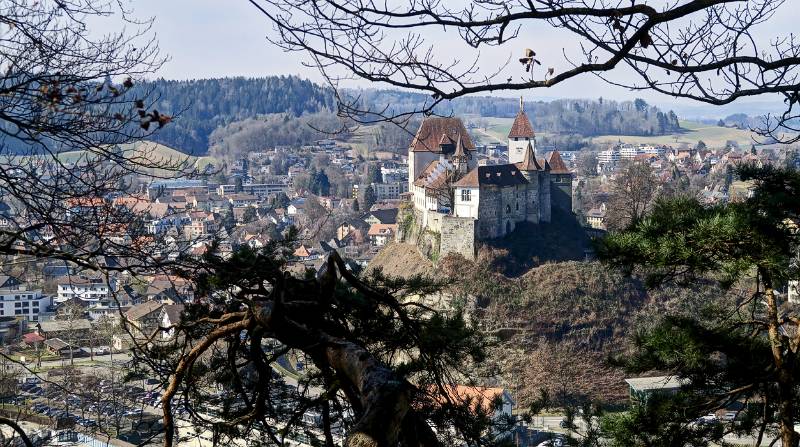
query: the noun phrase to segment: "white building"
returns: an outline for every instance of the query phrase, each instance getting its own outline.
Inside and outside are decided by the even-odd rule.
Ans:
[[[98,303],[102,301],[108,301],[112,299],[113,295],[116,291],[116,281],[112,278],[109,284],[103,277],[77,277],[69,276],[58,280],[58,291],[55,303],[61,303],[76,297],[84,301],[91,303]]]
[[[622,159],[630,160],[634,159],[637,155],[644,153],[640,148],[630,144],[624,144],[619,147],[619,157]]]
[[[603,164],[615,164],[619,162],[621,158],[620,149],[614,148],[609,149],[598,152],[598,163]]]
[[[0,317],[5,316],[23,316],[30,322],[39,321],[41,313],[45,313],[47,309],[52,303],[52,297],[42,295],[41,290],[29,290],[25,284],[21,283],[18,279],[8,276],[0,276]]]

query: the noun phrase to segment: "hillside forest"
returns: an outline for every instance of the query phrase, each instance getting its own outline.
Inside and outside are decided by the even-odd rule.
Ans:
[[[152,136],[155,141],[191,154],[233,155],[228,152],[240,146],[244,152],[331,136],[346,138],[340,131],[344,123],[336,116],[334,91],[295,76],[259,78],[232,78],[183,81],[157,80],[145,83],[140,88],[156,90],[160,96],[152,107],[163,112],[176,115],[174,122]],[[575,134],[586,137],[600,135],[659,135],[670,134],[680,130],[677,116],[672,111],[663,111],[641,100],[618,102],[600,98],[596,100],[566,100],[525,102],[525,109],[535,126],[537,132]],[[498,117],[514,117],[519,107],[518,98],[468,97],[451,102],[436,112],[444,115]],[[380,104],[393,104],[393,112],[412,109],[425,99],[424,95],[393,91],[350,91],[346,92],[374,109]],[[383,123],[370,130],[374,143],[388,149],[406,146],[418,121],[412,121],[405,130]]]

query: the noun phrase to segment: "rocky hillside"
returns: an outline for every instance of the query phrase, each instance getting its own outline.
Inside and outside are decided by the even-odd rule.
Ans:
[[[694,289],[674,287],[648,291],[638,278],[626,277],[600,263],[572,261],[547,263],[533,268],[518,277],[509,278],[498,271],[507,252],[483,248],[475,262],[456,256],[446,256],[435,268],[411,245],[395,244],[382,251],[373,263],[390,276],[402,276],[430,272],[450,279],[452,284],[447,291],[453,299],[469,302],[470,314],[497,342],[482,373],[487,379],[509,387],[514,393],[519,405],[528,405],[543,388],[552,396],[571,397],[582,396],[612,404],[627,401],[624,370],[609,365],[609,357],[624,353],[637,329],[653,323],[659,316],[667,314],[697,313],[707,306],[730,298],[710,284]]]

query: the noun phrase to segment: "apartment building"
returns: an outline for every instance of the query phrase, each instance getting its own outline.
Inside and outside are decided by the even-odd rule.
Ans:
[[[88,303],[97,303],[103,301],[108,301],[113,298],[113,294],[117,291],[116,286],[116,281],[112,278],[109,284],[104,277],[67,276],[58,280],[57,296],[54,302],[61,303],[76,297]]]
[[[0,275],[0,317],[17,316],[25,317],[30,322],[36,322],[40,320],[40,315],[46,312],[48,307],[52,305],[52,297],[48,296],[42,294],[41,290],[34,290],[30,289],[16,278],[9,276]]]

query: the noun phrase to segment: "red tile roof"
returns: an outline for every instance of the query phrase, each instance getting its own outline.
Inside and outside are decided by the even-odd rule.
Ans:
[[[417,152],[430,152],[441,153],[441,149],[440,145],[442,141],[450,141],[446,144],[453,144],[457,139],[460,134],[463,138],[464,149],[471,151],[475,149],[474,145],[470,138],[468,133],[461,120],[457,118],[431,117],[427,117],[423,121],[413,139],[410,147],[410,151]]]
[[[571,174],[571,171],[567,167],[563,161],[561,157],[559,152],[556,150],[547,155],[547,163],[550,167],[550,172],[556,174]]]
[[[433,189],[437,189],[445,186],[450,176],[447,174],[454,168],[446,161],[434,160],[427,166],[414,182],[415,186]]]
[[[536,159],[532,144],[529,142],[526,149],[525,156],[523,161],[515,164],[518,169],[522,171],[534,171],[543,170],[543,168]]]
[[[533,138],[535,135],[530,121],[528,118],[526,113],[521,109],[515,118],[508,136],[510,138]]]

